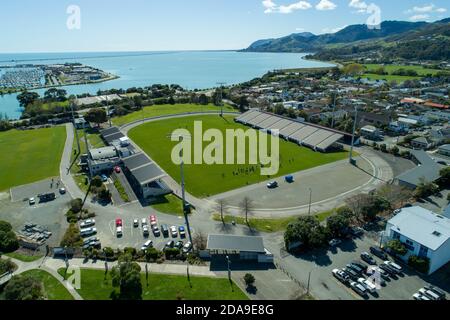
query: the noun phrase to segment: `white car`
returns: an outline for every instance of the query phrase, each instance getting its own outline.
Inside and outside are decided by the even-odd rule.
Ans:
[[[335,247],[341,244],[343,242],[339,239],[332,239],[329,243],[329,244],[331,247]]]
[[[147,221],[146,218],[142,218],[141,223],[142,226],[146,226],[147,225]]]
[[[148,240],[141,248],[142,251],[144,251],[148,249],[148,248],[153,246],[153,242],[152,240]]]
[[[386,261],[383,263],[398,273],[401,273],[403,271],[402,267],[395,263],[391,261]]]
[[[133,225],[135,228],[139,227],[139,220],[138,219],[134,219],[133,221]]]
[[[66,189],[64,188],[60,188],[59,191],[60,194],[62,195],[66,194]]]
[[[414,301],[415,300],[429,301],[432,300],[427,297],[419,293],[415,293],[413,296]]]
[[[436,295],[433,291],[427,290],[424,288],[423,288],[418,291],[419,295],[420,293],[423,297],[424,296],[430,300],[440,300],[438,295]]]
[[[87,219],[89,220],[82,221],[80,224],[80,228],[87,228],[92,226],[96,223],[94,219]]]
[[[177,227],[175,226],[171,226],[170,229],[171,234],[173,238],[176,238],[178,235]]]
[[[359,278],[358,281],[358,283],[362,284],[370,293],[375,293],[377,289],[377,286],[369,280],[364,278]]]
[[[192,248],[192,244],[191,242],[187,242],[183,247],[182,251],[184,252],[182,253],[188,253]]]
[[[89,237],[97,233],[97,229],[95,228],[89,228],[87,229],[81,229],[80,231],[80,235],[83,237]]]
[[[122,226],[118,226],[116,229],[116,233],[117,237],[122,237],[123,235],[123,230]]]
[[[145,237],[149,235],[149,229],[147,225],[144,225],[143,228],[143,234]]]
[[[36,203],[36,201],[34,197],[30,198],[29,199],[29,205],[35,205]]]

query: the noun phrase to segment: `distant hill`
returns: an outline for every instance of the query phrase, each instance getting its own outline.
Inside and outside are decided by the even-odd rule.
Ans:
[[[392,35],[399,34],[422,27],[428,23],[422,22],[384,21],[381,25],[381,29],[370,29],[365,25],[351,25],[333,34],[315,35],[311,33],[307,32],[292,34],[288,36],[276,39],[269,39],[259,40],[250,45],[251,46],[243,51],[274,52],[301,52],[320,49],[329,44],[345,43],[371,39],[381,38]]]
[[[365,25],[352,25],[332,34],[315,35],[308,32],[292,34],[283,38],[258,40],[242,51],[247,52],[316,52],[315,58],[323,60],[330,60],[346,56],[356,56],[369,52],[376,57],[385,56],[392,58],[399,57],[405,59],[425,59],[430,60],[449,59],[450,52],[449,48],[450,40],[450,17],[433,23],[421,22],[387,21],[382,22],[380,29],[370,29]]]

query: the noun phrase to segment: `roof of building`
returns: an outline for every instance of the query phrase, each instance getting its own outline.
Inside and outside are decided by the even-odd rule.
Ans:
[[[246,236],[224,235],[208,235],[207,248],[209,250],[223,250],[232,251],[249,252],[264,253],[265,251],[263,242],[263,238],[258,236]]]
[[[90,151],[90,155],[93,160],[97,160],[114,158],[117,157],[117,150],[113,147],[102,147],[104,148],[92,149]]]
[[[399,233],[408,238],[434,251],[443,245],[450,237],[450,219],[446,218],[443,216],[435,214],[431,211],[425,209],[421,207],[415,206],[417,207],[403,208],[400,213],[399,213],[388,222],[393,225],[392,230]]]
[[[109,144],[116,140],[120,140],[121,138],[126,137],[120,132],[112,134],[105,136],[104,135],[104,140]]]
[[[426,137],[418,137],[414,139],[413,138],[412,142],[425,144],[429,144],[430,143]]]
[[[128,168],[130,171],[138,168],[144,165],[146,165],[152,163],[152,161],[143,153],[139,153],[123,159],[123,162],[126,168]]]
[[[119,133],[120,131],[118,127],[111,127],[100,131],[100,134],[104,137],[105,137],[109,135]]]
[[[441,166],[436,163],[428,154],[428,153],[422,150],[412,150],[411,153],[416,160],[420,163],[420,165],[396,177],[396,179],[407,183],[415,186],[419,185],[422,180],[429,182],[433,182],[437,180],[440,176]]]
[[[439,150],[445,151],[449,151],[450,153],[450,144],[445,144],[447,145],[443,145],[439,147]]]
[[[136,180],[142,185],[144,185],[152,182],[162,178],[165,176],[164,172],[154,163],[148,163],[148,164],[137,168],[131,171]]]

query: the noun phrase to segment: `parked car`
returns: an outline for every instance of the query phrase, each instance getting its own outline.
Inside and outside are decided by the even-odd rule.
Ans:
[[[143,228],[143,233],[144,237],[150,236],[149,235],[149,229],[147,225],[144,225]]]
[[[333,272],[332,273],[335,278],[336,278],[341,282],[345,284],[348,284],[350,281],[351,280],[349,275],[344,271],[339,269],[335,269],[331,271]]]
[[[278,182],[274,181],[273,182],[269,182],[267,185],[267,186],[269,189],[273,189],[278,187]]]
[[[383,260],[385,260],[387,259],[387,255],[381,248],[375,247],[370,247],[370,253],[371,253],[379,258]]]
[[[144,245],[141,247],[141,251],[144,251],[153,246],[153,241],[151,240],[147,240],[149,241],[146,241]]]
[[[186,253],[190,252],[192,248],[192,244],[191,242],[187,242],[183,247],[182,252],[186,254]]]
[[[34,197],[30,197],[32,198],[29,198],[29,203],[30,207],[31,205],[35,205],[36,203],[36,201]]]
[[[368,268],[368,266],[362,262],[355,260],[354,262],[353,260],[351,264],[356,266],[363,270],[363,272],[366,272]]]
[[[142,226],[146,226],[147,225],[147,221],[146,218],[142,218],[141,223]]]
[[[137,228],[138,226],[139,228],[139,220],[138,219],[134,219],[133,222],[133,227]]]
[[[161,231],[164,237],[169,237],[169,229],[167,225],[163,224],[162,226],[161,224]]]
[[[415,300],[425,301],[429,301],[432,300],[427,297],[419,293],[416,293],[411,297]]]
[[[186,232],[184,226],[181,226],[178,228],[179,232],[181,238],[185,238],[186,236]]]
[[[350,286],[354,291],[360,295],[360,296],[365,297],[367,296],[367,290],[365,286],[357,282],[352,281],[351,283],[350,281]]]
[[[364,230],[361,228],[357,227],[354,227],[350,228],[350,234],[355,237],[359,237],[363,235],[364,234]]]
[[[358,273],[353,270],[353,269],[346,267],[342,269],[352,280],[357,280],[359,277]]]
[[[184,245],[183,241],[178,241],[177,243],[176,241],[175,248],[181,249],[180,250],[182,249]]]
[[[96,234],[97,233],[97,229],[95,228],[88,228],[86,229],[81,229],[80,232],[81,237],[89,237]]]
[[[446,293],[440,289],[434,286],[430,286],[432,285],[424,287],[424,289],[434,292],[438,297],[439,295],[440,300],[446,300]]]
[[[395,263],[391,261],[385,261],[384,264],[388,266],[393,270],[394,270],[395,273],[400,274],[401,274],[403,270],[402,267]]]
[[[377,264],[375,260],[369,253],[365,252],[362,252],[360,256],[362,260],[366,262],[370,265],[375,265]]]
[[[380,276],[380,284],[383,286],[385,286],[385,280],[390,280],[389,275],[386,271],[383,270],[378,267],[369,267],[366,272],[367,277],[368,276],[372,276],[374,273],[378,273]]]
[[[85,228],[91,227],[92,226],[96,224],[94,223],[96,223],[94,219],[87,219],[89,220],[82,221],[80,224],[80,228],[84,229]]]
[[[152,229],[153,233],[155,237],[159,237],[161,234],[159,229],[158,226],[153,226]]]
[[[288,175],[286,176],[285,177],[285,181],[288,183],[293,183],[295,180],[293,175]]]
[[[114,169],[115,172],[119,174],[120,172],[121,174],[121,168],[118,166],[117,165]]]
[[[118,226],[116,229],[116,233],[117,237],[122,237],[123,235],[123,228],[122,226]]]
[[[375,293],[377,288],[376,285],[369,280],[364,278],[359,278],[358,281],[358,283],[362,284],[367,290],[367,291],[371,293]]]
[[[66,194],[66,189],[64,188],[60,188],[59,191],[60,194],[62,195]]]
[[[174,248],[175,244],[176,243],[172,240],[170,241],[169,241],[166,243],[165,248]]]
[[[174,238],[178,237],[178,233],[177,228],[176,226],[171,226],[170,229],[171,236]]]
[[[343,242],[339,239],[332,239],[329,243],[329,244],[331,247],[335,247],[341,244]]]
[[[418,293],[432,300],[438,301],[436,300],[441,300],[439,296],[435,293],[433,291],[423,288],[419,290]]]
[[[99,177],[101,177],[102,182],[107,182],[108,181],[108,177],[104,174],[103,174]]]
[[[354,271],[359,275],[361,275],[364,271],[363,269],[358,266],[351,263],[346,265],[346,268],[350,269]]]
[[[398,274],[387,265],[385,264],[381,264],[380,263],[379,268],[382,270],[388,274],[389,274],[390,277],[395,276]]]
[[[116,222],[116,227],[122,227],[123,225],[123,220],[119,218],[117,218],[115,224]]]
[[[402,209],[396,209],[398,210],[394,210],[393,214],[394,216],[399,214],[400,212],[401,214]]]

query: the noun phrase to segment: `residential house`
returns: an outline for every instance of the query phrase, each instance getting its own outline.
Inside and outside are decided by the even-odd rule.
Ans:
[[[432,159],[428,153],[422,150],[411,150],[412,159],[418,166],[396,177],[395,180],[397,184],[413,190],[415,190],[421,182],[436,182],[440,177],[440,171],[443,166],[439,165]]]
[[[360,133],[361,136],[367,139],[371,140],[375,140],[375,141],[384,139],[383,138],[383,132],[377,128],[373,126],[368,125],[361,128]]]
[[[439,147],[438,152],[440,154],[446,156],[450,156],[450,144],[445,144],[447,145],[443,145]]]
[[[430,149],[433,145],[433,144],[428,138],[424,137],[420,137],[416,138],[411,141],[411,145],[414,149],[421,150],[426,150]]]

